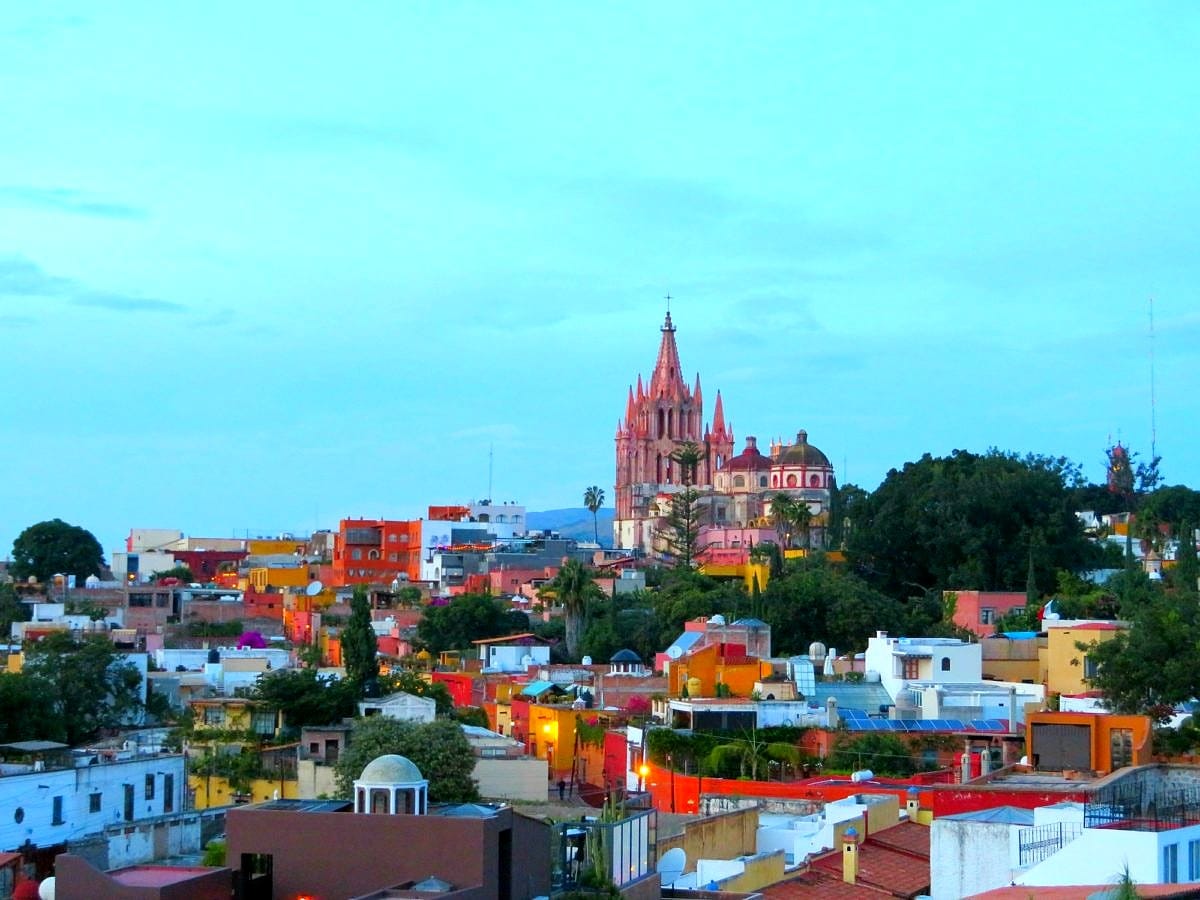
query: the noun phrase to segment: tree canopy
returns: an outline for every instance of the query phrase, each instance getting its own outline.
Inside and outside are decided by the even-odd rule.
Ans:
[[[379,716],[355,720],[348,747],[342,751],[336,766],[336,780],[339,797],[352,797],[353,784],[367,764],[381,755],[398,754],[411,760],[429,782],[429,798],[431,802],[466,802],[478,799],[477,785],[473,777],[475,757],[459,723],[450,719],[442,719],[422,724]]]
[[[512,610],[492,595],[471,593],[455,597],[446,605],[432,605],[425,608],[417,628],[418,639],[433,654],[447,650],[472,648],[472,641],[506,635],[528,629],[528,617],[523,613]]]
[[[599,544],[598,531],[598,510],[603,507],[605,500],[605,493],[603,489],[595,484],[585,489],[583,497],[585,507],[593,514],[594,526],[594,541]]]
[[[102,546],[91,532],[81,527],[69,524],[58,518],[29,526],[18,535],[13,544],[10,572],[15,578],[23,580],[33,576],[40,582],[48,582],[56,574],[73,575],[81,581],[91,575],[99,576],[104,566]]]
[[[366,587],[358,584],[353,591],[349,620],[341,635],[342,656],[348,680],[353,684],[358,697],[378,689],[379,664],[377,654],[377,639],[372,623],[370,605]]]
[[[591,570],[576,559],[572,558],[565,561],[554,578],[547,586],[549,591],[564,608],[566,651],[572,662],[578,658],[580,640],[590,605],[601,599],[603,594],[596,584]]]
[[[38,737],[76,744],[95,738],[100,732],[134,722],[143,709],[140,674],[134,666],[124,661],[106,635],[91,635],[77,641],[64,632],[49,635],[26,647],[26,660],[20,677],[28,678],[35,688],[38,703],[45,711],[48,731]]]
[[[1022,457],[993,450],[981,455],[959,450],[939,459],[928,454],[898,470],[891,470],[879,488],[867,498],[848,541],[849,558],[877,589],[897,598],[942,589],[1023,590],[1027,585],[1031,549],[1035,582],[1043,592],[1052,588],[1057,569],[1077,571],[1096,559],[1100,552],[1086,541],[1069,489],[1082,481],[1077,467],[1065,460],[1032,455]]]

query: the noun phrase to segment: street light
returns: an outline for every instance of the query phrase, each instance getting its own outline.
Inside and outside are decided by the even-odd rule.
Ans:
[[[639,781],[639,792],[643,791],[646,777],[650,774],[650,767],[644,763],[638,767]]]

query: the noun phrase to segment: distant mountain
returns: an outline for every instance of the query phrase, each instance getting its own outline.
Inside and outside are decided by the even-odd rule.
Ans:
[[[586,508],[565,508],[536,512],[527,512],[526,519],[527,527],[532,530],[554,531],[566,538],[591,541],[594,535],[592,513]],[[610,508],[602,509],[598,513],[596,519],[598,526],[600,544],[604,547],[612,547],[612,530],[614,511]]]

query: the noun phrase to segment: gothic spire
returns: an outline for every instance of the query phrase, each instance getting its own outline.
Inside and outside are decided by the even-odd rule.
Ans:
[[[720,390],[718,389],[712,424],[712,432],[718,434],[724,434],[726,430],[722,398]]]
[[[649,392],[651,397],[672,396],[680,397],[687,391],[681,376],[675,336],[675,330],[668,310],[662,329],[662,337],[655,369],[651,379]]]
[[[697,372],[693,394],[693,399],[697,408],[702,410],[702,401],[701,382],[699,373]]]

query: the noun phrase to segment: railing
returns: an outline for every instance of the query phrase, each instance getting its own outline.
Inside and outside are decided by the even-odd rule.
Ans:
[[[1019,837],[1018,864],[1020,868],[1025,868],[1041,862],[1057,853],[1067,844],[1079,837],[1082,833],[1082,825],[1078,823],[1060,822],[1039,826],[1034,826],[1021,829]]]
[[[604,822],[594,819],[560,823],[555,826],[552,837],[554,843],[552,893],[576,890],[581,887],[598,887],[605,883],[612,883],[619,888],[648,876],[655,871],[657,816],[654,810],[632,813],[619,822]]]
[[[1126,784],[1117,784],[1098,790],[1088,797],[1085,806],[1084,822],[1087,827],[1147,831],[1160,831],[1200,823],[1200,787],[1166,789],[1139,779]]]

